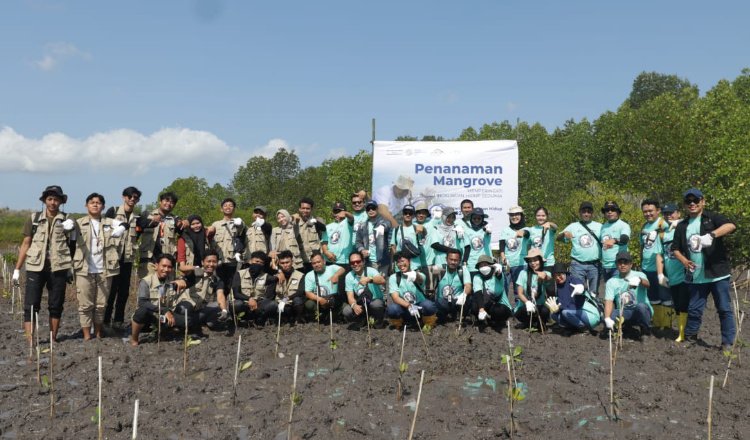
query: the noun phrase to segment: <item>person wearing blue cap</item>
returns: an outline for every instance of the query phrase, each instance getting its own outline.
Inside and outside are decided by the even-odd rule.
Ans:
[[[685,269],[681,262],[677,259],[672,250],[672,244],[674,240],[675,229],[681,220],[681,213],[677,204],[667,204],[662,207],[662,215],[669,223],[668,230],[663,233],[661,250],[656,254],[657,272],[658,279],[660,284],[668,286],[672,299],[678,325],[678,336],[675,342],[682,342],[685,338],[685,329],[687,322],[687,316],[690,294],[685,279]]]
[[[685,331],[686,339],[696,341],[708,295],[712,294],[719,317],[721,330],[721,349],[731,350],[736,334],[736,329],[729,289],[729,283],[731,267],[723,238],[736,230],[736,224],[722,215],[705,209],[705,201],[703,193],[698,189],[692,188],[684,193],[683,199],[688,217],[677,225],[672,246],[675,255],[686,269],[686,280],[690,293],[687,325]]]

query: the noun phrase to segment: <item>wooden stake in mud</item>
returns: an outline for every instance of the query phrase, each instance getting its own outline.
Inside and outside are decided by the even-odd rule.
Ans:
[[[290,396],[290,410],[288,422],[287,439],[291,440],[291,431],[293,415],[294,407],[297,399],[296,392],[297,375],[299,355],[297,354],[295,357],[294,375],[293,377],[292,392]]]
[[[102,413],[102,358],[100,355],[98,358],[98,408],[98,439],[102,440],[103,436],[102,419],[103,414]]]
[[[184,349],[183,370],[183,375],[187,375],[188,353],[188,312],[186,308],[184,311],[184,324],[185,328],[184,337]]]
[[[617,420],[617,416],[615,412],[614,391],[613,378],[614,358],[612,348],[612,331],[609,331],[609,350],[610,372],[610,376],[609,380],[610,384],[610,420]]]
[[[736,281],[733,282],[734,298],[734,302],[733,300],[734,305],[733,310],[734,308],[735,322],[739,322],[739,315],[740,311],[739,306],[739,301],[736,283]]]
[[[714,385],[714,377],[712,374],[711,377],[709,392],[708,412],[707,421],[707,436],[708,440],[711,440],[712,436],[712,405]]]
[[[414,432],[417,417],[420,403],[422,389],[425,371],[423,369],[421,372],[421,377],[420,381],[418,394],[415,408],[415,412],[413,418],[408,439],[412,440]]]
[[[163,292],[160,292],[160,297],[158,303],[158,316],[159,318],[157,324],[157,353],[160,353],[161,327],[162,323],[161,304]]]
[[[231,298],[232,311],[233,319],[234,331],[238,333],[239,335],[237,317],[235,301],[234,297],[234,293],[232,291]]]
[[[399,374],[398,381],[397,397],[397,401],[401,401],[402,397],[403,386],[403,382],[402,378],[404,370],[402,367],[403,363],[403,358],[405,342],[406,332],[406,325],[404,325],[402,341],[401,349],[400,354],[400,359],[398,367]]]
[[[137,398],[135,401],[134,410],[133,423],[132,440],[136,440],[137,438],[138,419],[139,407],[139,401]]]
[[[278,310],[278,318],[277,331],[275,344],[275,348],[274,355],[278,356],[279,343],[280,339],[280,325],[281,321],[282,311],[279,307]]]
[[[36,349],[37,371],[37,378],[38,384],[41,384],[41,378],[40,357],[41,351],[39,343],[39,318],[37,312],[36,317],[36,335],[35,340],[36,338]]]
[[[333,326],[332,311],[332,310],[329,306],[329,319],[330,337],[331,349],[334,349],[334,343]]]
[[[30,363],[33,359],[33,346],[35,317],[34,312],[34,307],[35,306],[31,305],[31,311],[30,315],[31,319],[30,326],[30,332],[31,333],[27,334],[29,346],[29,353],[28,358]]]
[[[462,324],[464,315],[464,306],[467,298],[465,296],[463,301],[460,308],[460,313],[458,318],[459,324],[457,330],[457,334],[460,334],[462,328]],[[462,280],[462,285],[466,284],[467,264],[466,262],[463,263]],[[466,296],[466,292],[464,290],[463,295]]]
[[[49,370],[49,376],[50,398],[50,417],[54,418],[55,413],[54,402],[54,385],[53,376],[54,356],[53,344],[54,345],[53,333],[54,332],[50,331],[50,347]]]
[[[236,391],[238,378],[239,364],[241,345],[241,335],[239,335],[238,338],[237,354],[236,355],[235,369],[233,385],[233,404],[235,403],[236,397]]]
[[[508,374],[508,394],[510,405],[510,438],[513,438],[514,430],[514,406],[513,402],[514,402],[513,396],[514,388],[513,383],[514,385],[514,379],[511,372],[510,360],[506,365]]]
[[[512,343],[513,339],[511,332],[511,328],[510,321],[506,321],[507,331],[507,338],[509,349],[509,361],[508,363],[511,370],[514,385],[517,389],[518,386],[516,377],[515,372],[514,357],[515,359],[513,345]]]
[[[428,344],[420,323],[420,318],[415,318],[415,320],[420,331],[427,355],[428,358],[431,364],[433,363],[431,356],[431,355]]]
[[[368,338],[368,348],[371,348],[371,342],[372,344],[371,336],[369,316],[369,313],[367,304],[367,300],[363,297],[363,303],[366,315],[365,319],[366,319],[367,324]]]
[[[727,366],[725,372],[725,376],[722,385],[722,390],[726,386],[728,379],[729,372],[731,367],[732,361],[735,357],[738,357],[738,353],[735,353],[735,349],[737,348],[737,342],[739,338],[741,331],[741,326],[744,319],[745,313],[741,312],[739,321],[738,322],[738,330],[735,337],[732,347],[728,354],[728,359]]]

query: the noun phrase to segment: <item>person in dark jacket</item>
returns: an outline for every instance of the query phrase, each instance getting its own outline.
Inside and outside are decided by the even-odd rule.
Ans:
[[[378,214],[378,202],[371,200],[366,203],[367,221],[363,223],[356,233],[355,244],[356,250],[362,253],[369,266],[374,268],[383,275],[387,277],[390,271],[391,257],[388,246],[390,241],[391,227],[391,223]]]

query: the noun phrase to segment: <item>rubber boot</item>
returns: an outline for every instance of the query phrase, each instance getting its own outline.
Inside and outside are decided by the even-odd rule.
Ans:
[[[653,314],[651,327],[656,330],[660,330],[662,326],[663,316],[663,310],[661,305],[653,305],[654,314]]]
[[[662,325],[664,329],[670,332],[673,330],[674,309],[670,306],[662,306],[663,310],[663,318]]]
[[[687,313],[677,313],[678,331],[679,332],[678,337],[675,341],[677,342],[681,342],[685,341],[685,330],[687,322],[688,317]]]
[[[424,316],[421,318],[423,326],[428,325],[432,328],[435,328],[437,320],[437,316],[435,315],[431,315],[433,316]]]
[[[395,319],[389,319],[390,325],[396,329],[396,330],[400,330],[403,324],[403,319],[399,318]]]

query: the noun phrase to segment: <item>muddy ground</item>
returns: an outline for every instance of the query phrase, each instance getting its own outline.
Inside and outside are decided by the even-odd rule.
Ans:
[[[312,324],[282,327],[280,354],[274,357],[275,324],[260,328],[242,328],[241,362],[252,361],[252,366],[239,374],[236,401],[231,396],[238,336],[211,333],[201,344],[189,347],[188,375],[183,375],[183,342],[179,334],[132,349],[119,335],[88,343],[77,337],[76,303],[69,291],[61,334],[63,340],[55,346],[53,383],[56,415],[50,418],[50,390],[37,383],[36,361],[30,362],[21,329],[20,314],[9,315],[10,300],[3,296],[0,308],[0,438],[97,438],[97,356],[103,357],[103,437],[114,439],[132,438],[134,400],[140,399],[139,439],[285,439],[295,355],[299,354],[298,392],[302,399],[293,413],[292,438],[377,439],[407,439],[418,393],[420,370],[426,370],[414,439],[486,439],[509,438],[509,403],[506,397],[508,377],[500,356],[507,353],[507,332],[469,326],[457,337],[455,324],[436,327],[427,337],[429,356],[417,328],[407,331],[403,401],[396,400],[401,333],[385,329],[372,330],[372,347],[368,347],[367,331],[334,325],[337,350],[329,349],[329,327]],[[669,338],[647,337],[640,341],[626,338],[615,367],[614,382],[620,420],[610,421],[608,340],[598,336],[530,333],[512,328],[513,342],[523,349],[515,372],[526,399],[515,404],[516,425],[514,438],[539,439],[571,438],[592,439],[699,439],[707,437],[707,413],[710,375],[716,375],[713,409],[713,439],[750,439],[750,352],[743,354],[729,376],[728,388],[721,389],[727,360],[719,349],[719,323],[712,305],[706,310],[700,345],[677,345]],[[49,353],[41,354],[42,374],[48,374]],[[40,335],[48,335],[44,305]],[[42,337],[42,348],[48,347],[48,337]]]

